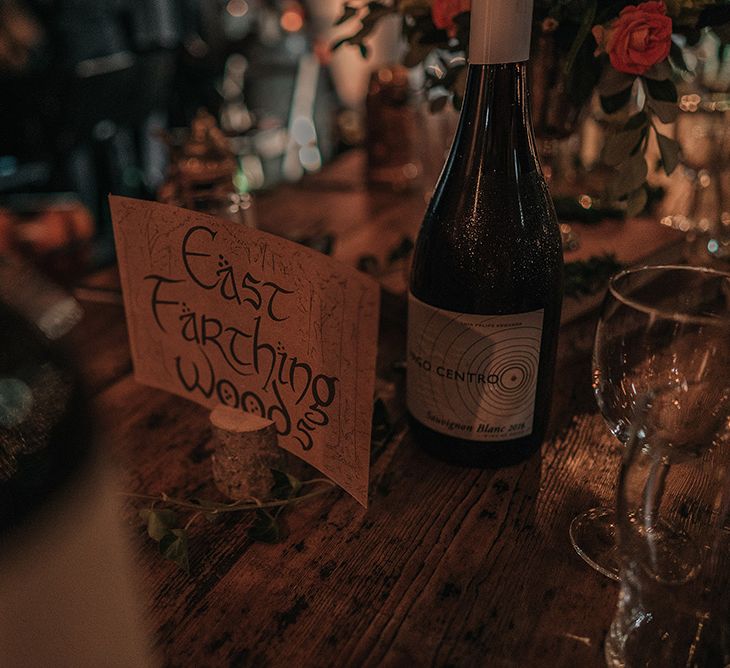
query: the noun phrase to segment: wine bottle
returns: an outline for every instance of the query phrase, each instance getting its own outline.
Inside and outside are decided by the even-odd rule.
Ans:
[[[549,415],[561,307],[563,263],[560,235],[554,208],[539,165],[530,115],[526,68],[529,51],[533,0],[472,0],[469,58],[466,88],[454,142],[426,213],[417,239],[410,279],[407,366],[407,403],[416,440],[426,451],[448,462],[477,467],[505,466],[523,460],[540,448]]]

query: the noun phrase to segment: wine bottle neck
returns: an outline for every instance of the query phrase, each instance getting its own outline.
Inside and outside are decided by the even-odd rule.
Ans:
[[[455,160],[465,171],[474,173],[474,169],[510,174],[539,171],[534,136],[532,129],[527,81],[527,67],[525,62],[500,64],[472,64],[468,66],[466,88],[461,115],[452,153]]]

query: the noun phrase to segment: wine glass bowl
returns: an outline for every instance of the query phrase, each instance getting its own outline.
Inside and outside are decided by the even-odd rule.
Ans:
[[[593,351],[593,388],[599,409],[609,429],[621,444],[625,444],[633,428],[644,445],[653,449],[667,465],[700,455],[708,447],[730,413],[730,274],[706,268],[685,266],[649,266],[624,270],[611,278],[596,332]],[[585,561],[607,576],[618,579],[618,566],[614,537],[615,527],[613,510],[593,509],[574,519],[570,528],[571,542]],[[638,403],[648,396],[651,410],[644,412],[648,416],[641,424],[635,425]],[[668,537],[673,531],[666,526],[663,530]]]

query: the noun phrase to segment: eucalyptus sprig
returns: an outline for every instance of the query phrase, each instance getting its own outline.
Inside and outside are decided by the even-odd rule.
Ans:
[[[188,541],[188,530],[193,523],[202,518],[211,522],[228,513],[255,513],[253,522],[249,530],[249,537],[258,542],[274,543],[279,541],[282,535],[280,516],[285,509],[326,493],[337,487],[335,483],[326,478],[316,478],[302,481],[287,472],[271,469],[274,482],[271,491],[271,498],[263,500],[254,497],[228,502],[220,502],[204,499],[187,499],[175,497],[163,492],[158,495],[124,493],[127,497],[151,502],[151,507],[139,510],[139,516],[146,524],[148,536],[159,544],[160,554],[180,566],[186,573],[190,572]],[[177,511],[188,512],[188,516],[184,524]]]

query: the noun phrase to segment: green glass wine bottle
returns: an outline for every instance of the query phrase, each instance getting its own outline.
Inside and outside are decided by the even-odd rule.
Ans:
[[[407,368],[407,402],[417,443],[430,453],[449,462],[478,467],[504,466],[523,460],[538,450],[543,439],[549,414],[561,309],[563,264],[560,233],[552,201],[540,168],[530,115],[527,75],[533,4],[531,0],[472,0],[470,43],[466,90],[454,142],[419,232],[410,279]]]

